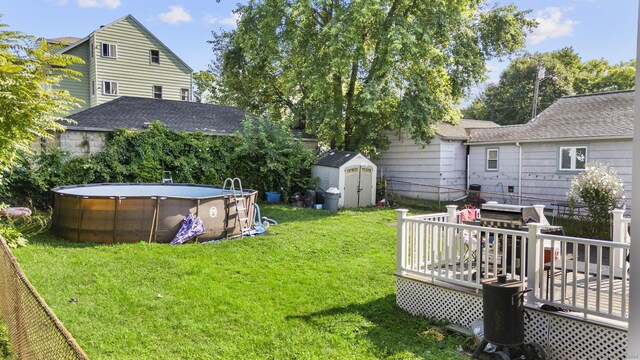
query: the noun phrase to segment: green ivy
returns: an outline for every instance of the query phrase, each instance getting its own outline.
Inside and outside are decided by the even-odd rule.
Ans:
[[[301,143],[295,139],[289,130],[279,124],[266,120],[247,119],[243,124],[243,132],[234,135],[213,137],[200,133],[173,132],[160,122],[153,122],[147,129],[140,131],[118,129],[108,135],[105,148],[100,152],[91,156],[72,157],[66,152],[57,149],[36,155],[23,154],[19,163],[3,175],[4,180],[0,185],[0,200],[15,206],[27,206],[39,209],[48,209],[51,205],[50,189],[64,185],[109,182],[159,182],[164,171],[171,171],[174,182],[219,185],[228,177],[239,177],[243,182],[244,187],[263,191],[280,191],[285,196],[293,192],[315,187],[315,181],[311,178],[310,169],[316,158],[311,152],[303,149]]]

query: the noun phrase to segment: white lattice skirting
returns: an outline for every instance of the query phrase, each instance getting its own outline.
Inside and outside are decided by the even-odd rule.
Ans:
[[[525,343],[535,342],[544,347],[548,359],[570,360],[579,359],[626,359],[627,339],[627,331],[610,327],[528,307],[526,312],[530,315],[530,319],[525,317]],[[397,281],[397,305],[401,308],[413,315],[421,315],[433,317],[466,327],[470,327],[471,322],[482,317],[482,299],[480,295],[464,292],[456,289],[398,276]]]

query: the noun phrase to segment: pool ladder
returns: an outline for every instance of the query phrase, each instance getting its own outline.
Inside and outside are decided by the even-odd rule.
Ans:
[[[227,215],[226,234],[229,238],[229,231],[234,229],[238,224],[240,228],[240,237],[244,236],[244,233],[251,230],[251,224],[249,216],[249,209],[247,205],[247,200],[244,196],[241,180],[237,178],[226,178],[223,184],[223,194],[230,193],[233,198],[232,202],[227,201]],[[235,207],[236,220],[233,227],[229,226],[230,222],[231,206]]]

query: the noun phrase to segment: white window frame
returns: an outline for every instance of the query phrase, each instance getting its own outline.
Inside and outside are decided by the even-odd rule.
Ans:
[[[190,97],[190,90],[187,88],[181,88],[180,91],[180,97],[182,101],[189,101]],[[186,97],[184,96],[185,94],[186,92]]]
[[[90,57],[93,58],[95,57],[95,44],[93,40],[90,43]]]
[[[111,58],[117,58],[117,44],[102,42],[101,45],[101,55],[102,57]],[[105,44],[107,47],[107,51],[105,54]]]
[[[558,157],[558,169],[561,171],[581,171],[585,170],[588,159],[588,150],[587,146],[564,146],[559,148]],[[564,149],[568,149],[570,151],[569,156],[570,154],[571,163],[569,168],[564,168],[562,162],[562,157]],[[584,167],[579,168],[576,166],[577,158],[576,154],[578,149],[584,149],[584,157],[585,155],[584,163]]]
[[[91,83],[91,96],[95,96],[96,94],[96,85],[95,80],[92,80]]]
[[[117,96],[118,94],[118,82],[105,80],[106,81],[102,81],[102,94],[104,95],[113,96]],[[109,83],[109,86],[111,91],[110,92],[106,92],[106,84]],[[113,91],[114,89],[115,87],[115,91]]]
[[[485,169],[488,171],[498,171],[499,163],[499,149],[497,148],[487,148],[486,151],[486,165]],[[491,152],[495,152],[495,159],[491,159],[490,154]],[[491,167],[490,166],[490,161],[495,161],[495,168]]]
[[[152,85],[152,98],[157,99],[163,99],[163,86],[159,85]],[[159,88],[160,90],[160,98],[156,97],[156,88]]]
[[[149,60],[150,64],[156,65],[160,65],[160,51],[156,49],[150,49],[149,52]],[[152,52],[155,51],[158,53],[157,60],[159,61],[155,62],[153,61],[153,57]]]

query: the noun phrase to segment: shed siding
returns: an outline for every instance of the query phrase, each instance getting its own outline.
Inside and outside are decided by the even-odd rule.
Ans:
[[[185,88],[191,90],[191,71],[157,41],[148,34],[131,19],[127,18],[121,21],[99,30],[95,33],[96,69],[97,100],[95,104],[102,104],[116,97],[102,94],[102,81],[118,81],[118,95],[152,98],[153,94],[152,89],[155,84],[163,87],[162,93],[163,99],[180,100],[181,89]],[[101,57],[100,47],[103,42],[117,45],[117,59]],[[151,49],[160,51],[160,64],[151,64],[149,53]]]
[[[65,78],[55,87],[67,90],[71,96],[81,100],[83,102],[70,113],[75,113],[83,110],[89,108],[90,102],[90,92],[89,83],[90,75],[89,42],[85,40],[85,42],[75,47],[66,53],[66,54],[78,57],[85,62],[82,64],[73,64],[69,65],[70,69],[77,71],[81,73],[79,80],[76,80]]]
[[[441,139],[435,136],[429,144],[424,146],[416,144],[414,140],[404,134],[387,133],[390,143],[389,148],[382,153],[380,158],[373,161],[378,166],[378,176],[383,175],[389,180],[387,191],[404,196],[417,198],[438,199],[438,188],[440,184],[441,162]]]
[[[318,185],[321,189],[326,190],[331,187],[339,188],[339,168],[335,168],[323,166],[312,166],[311,173],[312,177],[316,177],[320,179]]]
[[[617,172],[619,177],[624,183],[627,201],[629,205],[631,194],[631,172],[632,140],[603,141],[583,141],[536,143],[522,143],[522,195],[538,198],[540,203],[548,203],[554,200],[565,200],[571,181],[579,172],[571,171],[560,171],[558,166],[559,150],[560,146],[587,146],[587,158],[589,162],[596,161],[612,166]],[[499,145],[499,171],[485,171],[486,155],[486,149],[494,146],[472,145],[470,149],[470,182],[482,185],[482,192],[506,193],[509,185],[514,186],[514,194],[518,194],[518,147],[514,145]],[[506,202],[517,202],[517,199],[511,199],[507,196],[483,194],[482,198]],[[522,203],[528,203],[533,201],[526,200]]]

